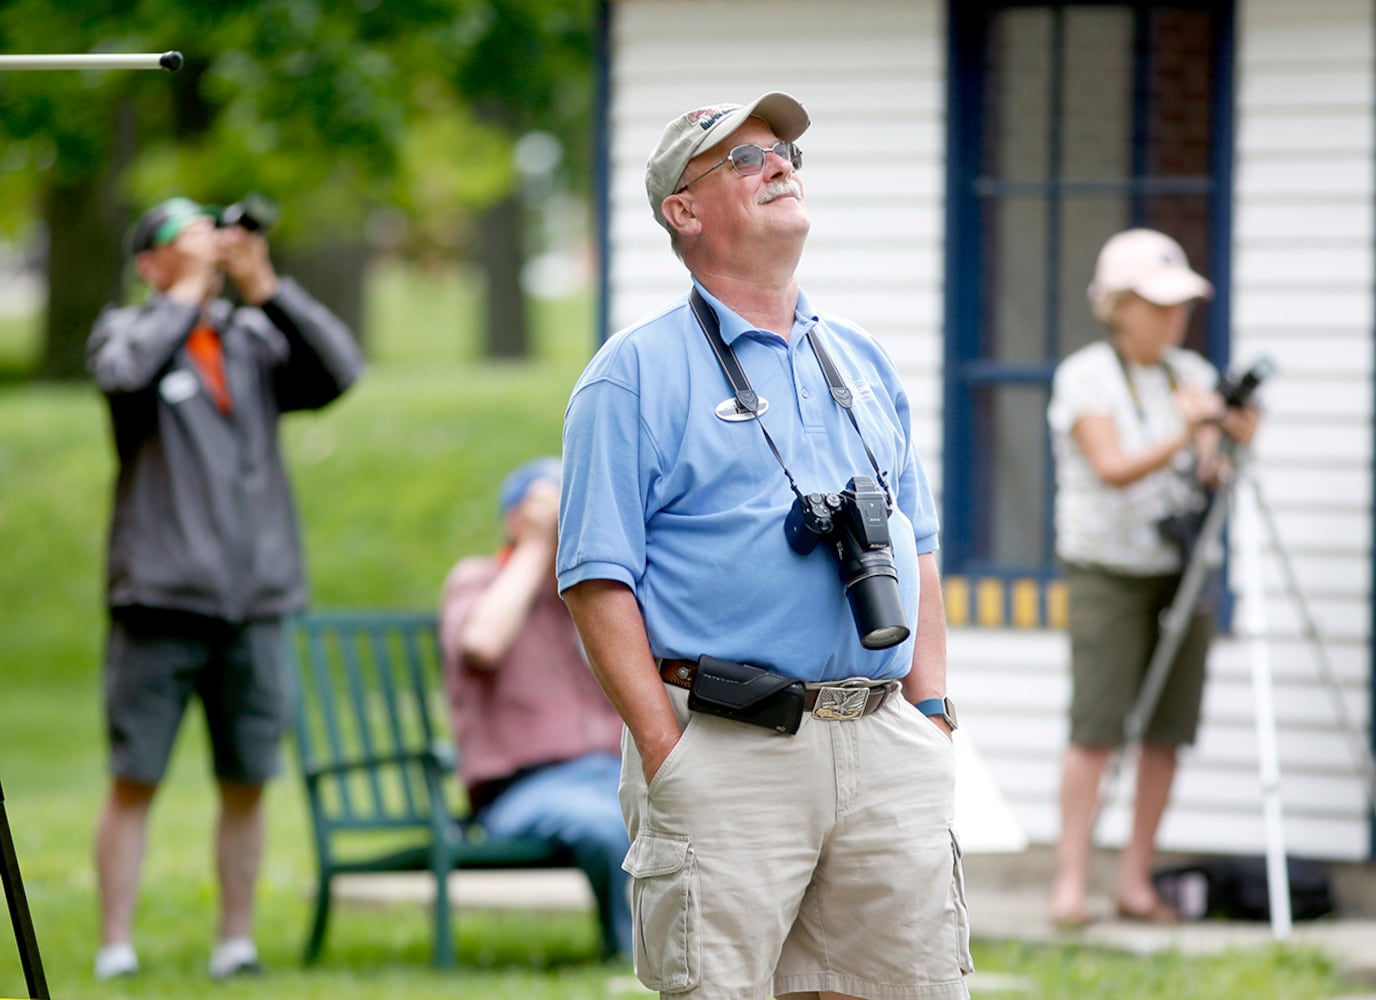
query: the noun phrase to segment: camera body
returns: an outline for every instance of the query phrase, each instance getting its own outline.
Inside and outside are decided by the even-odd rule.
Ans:
[[[1257,387],[1274,372],[1274,365],[1269,359],[1262,357],[1240,376],[1234,379],[1225,374],[1220,376],[1216,390],[1223,398],[1226,406],[1230,408],[1241,408],[1247,404]]]
[[[1188,558],[1195,548],[1201,535],[1208,508],[1205,506],[1194,510],[1169,514],[1158,519],[1155,524],[1160,537],[1178,550],[1183,558]]]
[[[837,493],[813,493],[795,499],[784,524],[789,547],[800,555],[808,555],[824,540],[831,543],[838,558],[840,575],[863,646],[868,649],[884,649],[903,642],[910,633],[903,610],[888,525],[889,511],[887,495],[870,476],[856,475]]]
[[[1180,551],[1183,557],[1188,558],[1199,541],[1210,502],[1206,500],[1193,509],[1174,512],[1157,520],[1156,527],[1161,537]],[[1221,374],[1215,387],[1228,408],[1238,410],[1249,403],[1255,391],[1275,370],[1272,362],[1264,356],[1236,378]]]
[[[261,195],[252,194],[222,209],[215,217],[216,228],[225,228],[237,226],[249,231],[261,231],[271,228],[279,218],[280,212],[275,204]]]

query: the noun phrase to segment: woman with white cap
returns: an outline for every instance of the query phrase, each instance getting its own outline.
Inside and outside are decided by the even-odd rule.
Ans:
[[[1056,547],[1067,582],[1072,666],[1070,742],[1064,759],[1060,800],[1061,830],[1049,915],[1057,926],[1074,927],[1087,923],[1088,866],[1100,782],[1113,750],[1123,741],[1124,723],[1138,693],[1159,634],[1159,615],[1171,602],[1188,557],[1185,545],[1162,529],[1162,521],[1189,512],[1203,484],[1215,482],[1219,473],[1219,432],[1246,443],[1258,423],[1255,408],[1229,408],[1215,389],[1218,374],[1206,359],[1182,346],[1192,306],[1213,294],[1212,284],[1191,269],[1181,246],[1162,232],[1134,228],[1111,237],[1102,248],[1088,295],[1096,318],[1108,328],[1108,336],[1071,354],[1057,367],[1048,414],[1056,466]],[[1190,623],[1152,717],[1145,724],[1139,758],[1130,839],[1122,854],[1114,902],[1118,917],[1153,922],[1178,921],[1179,914],[1157,897],[1151,878],[1157,830],[1169,798],[1179,747],[1195,741],[1213,614],[1201,605]]]

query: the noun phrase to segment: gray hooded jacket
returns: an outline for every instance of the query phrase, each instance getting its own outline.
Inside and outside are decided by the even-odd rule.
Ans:
[[[260,308],[239,307],[220,299],[210,305],[210,323],[220,332],[232,412],[222,414],[188,354],[185,341],[197,323],[199,308],[156,295],[143,306],[106,309],[96,323],[88,344],[87,367],[108,399],[119,464],[108,549],[108,602],[112,609],[136,606],[182,610],[234,622],[284,615],[305,607],[307,596],[296,515],[278,438],[278,420],[283,411],[320,408],[338,397],[363,370],[362,356],[348,328],[290,278],[282,278],[278,292]]]

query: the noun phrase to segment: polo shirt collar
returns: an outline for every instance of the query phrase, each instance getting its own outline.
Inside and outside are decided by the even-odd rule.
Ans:
[[[751,332],[764,332],[753,326],[714,296],[693,277],[693,281],[696,288],[717,314],[723,340],[731,346],[742,335]],[[802,335],[818,323],[819,319],[805,293],[800,288],[795,309],[794,325],[789,338],[790,343],[797,342]]]

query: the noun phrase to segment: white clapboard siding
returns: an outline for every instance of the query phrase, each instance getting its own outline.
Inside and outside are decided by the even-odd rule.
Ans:
[[[1260,393],[1268,414],[1251,467],[1277,531],[1262,540],[1263,586],[1276,711],[1286,842],[1293,853],[1337,859],[1369,858],[1372,834],[1352,752],[1367,739],[1371,706],[1373,362],[1373,17],[1370,0],[1238,0],[1230,355],[1240,367],[1269,356],[1278,370]],[[612,4],[609,307],[614,330],[654,310],[687,288],[687,277],[649,213],[643,186],[644,160],[667,118],[689,107],[783,88],[806,103],[815,123],[801,141],[812,228],[799,276],[818,307],[863,323],[895,358],[913,402],[915,435],[940,498],[944,287],[946,4],[937,0],[855,0],[619,0]],[[1068,640],[1058,631],[961,628],[949,636],[949,685],[968,735],[1030,840],[1047,844],[1058,837],[1057,795],[1069,697]],[[1159,839],[1166,850],[1256,852],[1265,849],[1249,644],[1225,635],[1213,647],[1199,744],[1183,752],[1180,779]],[[1130,762],[1098,828],[1104,845],[1126,842]],[[1276,542],[1294,566],[1309,617],[1301,613],[1281,571]],[[1339,699],[1362,733],[1344,731],[1333,699]],[[709,47],[693,41],[722,22]],[[1236,593],[1240,552],[1228,562]],[[1306,628],[1311,618],[1324,644],[1317,648]]]
[[[1272,510],[1277,535],[1286,550],[1328,551],[1369,550],[1371,546],[1371,516],[1369,511],[1355,503],[1350,503],[1341,508],[1328,508],[1322,518],[1313,517],[1308,508]]]
[[[1360,378],[1370,378],[1372,366],[1371,348],[1367,330],[1355,329],[1296,330],[1292,327],[1253,325],[1248,328],[1248,344],[1256,353],[1255,357],[1239,358],[1238,363],[1243,366],[1263,356],[1268,357],[1285,377],[1282,382],[1295,378],[1324,379],[1340,379],[1355,375]],[[1267,391],[1262,389],[1260,398],[1266,402]],[[1276,432],[1272,425],[1265,431],[1268,435]],[[1296,419],[1304,415],[1296,414]]]
[[[1276,233],[1315,230],[1325,239],[1349,245],[1353,242],[1368,242],[1372,239],[1373,213],[1354,211],[1349,203],[1336,199],[1318,200],[1302,204],[1279,202],[1248,202],[1238,204],[1235,209],[1234,231],[1236,240],[1247,242]],[[1259,156],[1274,152],[1268,137],[1266,146],[1255,154]],[[1357,137],[1364,140],[1369,133],[1360,133]],[[1282,135],[1288,130],[1281,128],[1277,132]]]
[[[1330,0],[1299,6],[1279,0],[1250,0],[1239,7],[1236,211],[1234,239],[1234,358],[1266,354],[1276,360],[1279,372],[1264,393],[1271,426],[1257,439],[1256,474],[1316,626],[1330,641],[1329,658],[1349,667],[1366,659],[1365,673],[1344,672],[1344,699],[1364,725],[1370,698],[1371,532],[1355,523],[1371,517],[1372,353],[1372,66],[1370,5],[1356,0]],[[1275,636],[1300,637],[1305,626],[1273,554],[1265,560],[1268,627]],[[1347,806],[1329,824],[1355,819],[1354,830],[1334,833],[1364,857],[1370,847],[1358,780],[1348,777],[1326,793]],[[1283,767],[1302,767],[1302,754],[1331,748],[1322,733],[1307,732],[1301,719],[1280,723]],[[1201,757],[1239,751],[1237,733],[1205,728]],[[1287,837],[1294,838],[1294,825],[1322,806],[1293,805],[1286,796]],[[1316,702],[1292,692],[1278,713]],[[1330,767],[1341,768],[1350,757],[1341,738]],[[1314,769],[1322,770],[1327,757],[1320,753]],[[1318,670],[1312,655],[1299,661]]]
[[[1361,311],[1370,304],[1371,291],[1369,287],[1335,290],[1330,288],[1272,290],[1265,287],[1250,286],[1239,300],[1235,294],[1232,316],[1236,328],[1255,329],[1258,333],[1275,332],[1301,339],[1311,332],[1337,332],[1349,330],[1357,323],[1369,331],[1371,319]],[[1362,241],[1354,239],[1349,244],[1355,248],[1362,247]],[[1349,200],[1345,205],[1345,211],[1356,212]],[[1262,237],[1256,234],[1245,238],[1251,242]],[[1296,198],[1293,203],[1302,206],[1306,201]],[[1245,237],[1235,234],[1235,242],[1241,242]],[[1282,238],[1272,234],[1269,239]]]
[[[1282,804],[1288,849],[1298,854],[1339,859],[1366,859],[1370,846],[1361,780],[1355,758],[1364,746],[1370,701],[1368,682],[1369,657],[1364,644],[1341,644],[1328,648],[1333,687],[1324,681],[1308,641],[1278,638],[1268,644],[1274,690]],[[1067,733],[1065,714],[1069,699],[1068,644],[1063,634],[1039,631],[957,629],[949,637],[950,690],[960,705],[963,723],[1018,822],[1033,842],[1054,842],[1058,832],[1055,796]],[[1168,850],[1258,852],[1265,849],[1251,662],[1246,645],[1226,637],[1217,643],[1211,660],[1199,743],[1183,751],[1179,782],[1161,834],[1161,846]],[[1101,844],[1117,847],[1126,841],[1127,815],[1124,805],[1134,774],[1130,761],[1121,772],[1114,797],[1105,807],[1098,832]],[[1362,732],[1344,730],[1334,697],[1342,700],[1348,717]]]
[[[1266,429],[1265,452],[1268,460],[1288,463],[1303,461],[1359,461],[1366,465],[1370,459],[1372,431],[1370,424],[1355,418],[1329,418],[1305,419],[1297,417],[1287,422],[1273,424]]]
[[[1361,390],[1370,383],[1355,372],[1323,377],[1312,377],[1297,373],[1280,373],[1266,388],[1264,397],[1268,413],[1280,419],[1348,418],[1370,422],[1372,411],[1372,399]],[[1258,441],[1258,453],[1265,454],[1265,434]],[[1249,348],[1239,348],[1244,356],[1250,357],[1252,353]]]

